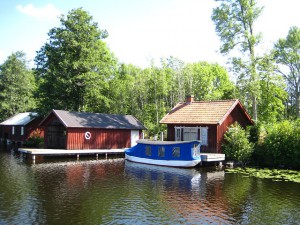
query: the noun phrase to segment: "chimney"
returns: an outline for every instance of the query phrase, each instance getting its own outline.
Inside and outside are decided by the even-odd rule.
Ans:
[[[194,95],[189,95],[186,99],[186,103],[189,104],[193,102],[194,102]]]

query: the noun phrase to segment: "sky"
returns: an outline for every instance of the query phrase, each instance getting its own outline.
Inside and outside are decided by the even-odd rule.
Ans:
[[[212,0],[42,0],[0,0],[0,64],[4,63],[8,56],[17,51],[24,51],[29,61],[29,66],[34,67],[33,60],[38,50],[47,42],[49,29],[60,26],[59,18],[61,14],[67,15],[70,10],[81,7],[91,15],[100,29],[106,29],[110,35],[105,41],[120,62],[131,64],[144,68],[150,66],[151,59],[158,64],[161,58],[173,56],[187,63],[203,61],[225,65],[228,57],[219,54],[220,41],[211,18],[213,8],[218,4]],[[255,24],[255,32],[262,32],[263,42],[258,48],[261,53],[272,48],[273,44],[280,38],[285,38],[291,26],[300,26],[299,0],[257,0],[260,6],[264,6],[263,13]]]

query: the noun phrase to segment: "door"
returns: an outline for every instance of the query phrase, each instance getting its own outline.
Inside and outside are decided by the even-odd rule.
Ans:
[[[131,130],[131,147],[135,146],[137,143],[136,141],[139,140],[139,130]]]

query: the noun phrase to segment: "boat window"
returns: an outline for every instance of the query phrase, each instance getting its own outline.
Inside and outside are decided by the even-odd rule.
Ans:
[[[172,150],[172,157],[176,158],[180,157],[180,147],[174,147]]]
[[[151,156],[151,146],[146,146],[145,151],[145,153],[147,156]]]
[[[158,150],[158,156],[161,157],[165,157],[165,148],[163,147],[159,147]]]
[[[192,157],[196,158],[199,157],[200,157],[200,145],[196,143],[194,145],[193,143],[192,153]]]

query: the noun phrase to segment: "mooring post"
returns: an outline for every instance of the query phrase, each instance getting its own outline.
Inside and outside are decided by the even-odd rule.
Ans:
[[[106,154],[106,161],[107,159],[107,152]]]
[[[96,158],[98,161],[98,154],[96,154]]]
[[[77,154],[77,160],[79,160],[79,154]]]
[[[34,165],[35,164],[36,156],[34,155],[32,155],[32,160]]]

